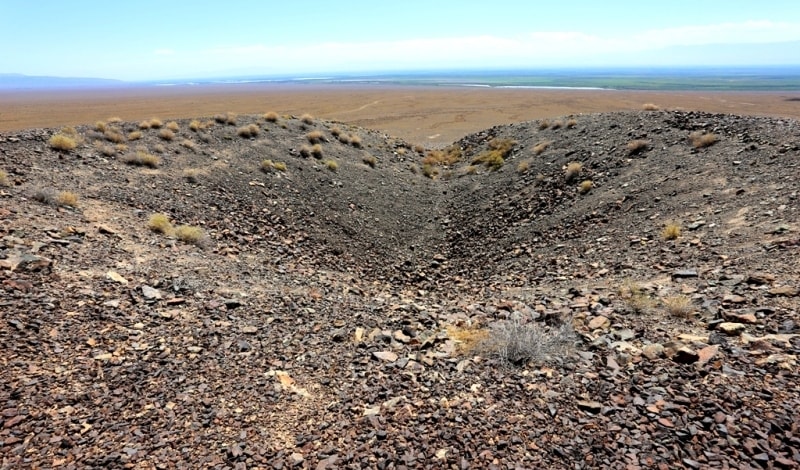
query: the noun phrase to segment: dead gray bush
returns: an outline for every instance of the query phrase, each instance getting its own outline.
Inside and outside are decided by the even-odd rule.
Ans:
[[[517,315],[508,320],[502,321],[493,326],[486,344],[489,351],[500,357],[504,362],[514,365],[523,365],[529,362],[543,363],[550,362],[566,357],[574,347],[575,336],[570,322],[568,321],[558,327],[552,327],[532,319]]]

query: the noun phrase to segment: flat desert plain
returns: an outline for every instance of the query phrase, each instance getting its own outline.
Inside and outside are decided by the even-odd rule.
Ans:
[[[55,127],[88,123],[117,116],[129,122],[156,116],[165,119],[209,116],[230,111],[242,114],[252,114],[273,111],[283,114],[311,114],[317,117],[374,129],[426,146],[446,145],[465,135],[496,125],[582,113],[640,109],[644,103],[653,103],[664,109],[701,111],[750,115],[800,117],[800,95],[796,92],[727,92],[677,91],[673,92],[484,88],[405,86],[383,85],[228,84],[218,85],[152,87],[94,90],[0,92],[0,131],[11,131],[37,127]]]

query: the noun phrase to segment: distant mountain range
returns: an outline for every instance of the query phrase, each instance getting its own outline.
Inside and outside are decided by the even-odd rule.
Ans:
[[[43,89],[69,89],[92,88],[109,88],[120,87],[130,85],[129,83],[118,80],[95,78],[60,77],[46,76],[33,76],[21,74],[9,73],[0,73],[0,90],[20,90]]]

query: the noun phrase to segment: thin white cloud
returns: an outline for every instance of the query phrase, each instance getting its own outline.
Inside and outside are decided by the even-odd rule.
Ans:
[[[611,59],[681,46],[696,46],[722,44],[755,44],[800,41],[800,23],[761,21],[689,26],[605,35],[595,35],[574,31],[535,32],[507,37],[489,35],[443,38],[423,38],[383,42],[332,42],[307,45],[249,45],[230,47],[220,47],[204,51],[197,60],[216,64],[221,69],[261,66],[277,72],[304,72],[346,70],[392,70],[416,68],[532,66],[601,64]]]

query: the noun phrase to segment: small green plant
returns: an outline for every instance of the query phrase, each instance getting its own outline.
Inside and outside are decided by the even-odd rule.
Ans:
[[[66,152],[70,151],[76,148],[78,144],[76,137],[71,136],[66,134],[62,131],[61,133],[57,133],[50,138],[48,142],[49,146],[54,149],[59,151]]]
[[[56,203],[63,206],[76,207],[78,203],[78,197],[76,193],[69,191],[60,191],[56,196]]]
[[[682,229],[679,223],[669,221],[665,226],[662,231],[662,237],[666,240],[675,240],[681,236]]]
[[[321,131],[317,130],[316,130],[309,132],[306,136],[307,140],[312,144],[317,144],[322,142],[326,140],[324,135]]]
[[[275,112],[270,111],[270,112],[265,113],[263,117],[267,122],[277,122],[279,118],[279,115]]]
[[[259,133],[260,129],[258,125],[253,123],[245,126],[239,127],[237,130],[237,134],[241,137],[248,138],[252,138],[256,137]]]
[[[644,152],[649,149],[650,145],[649,141],[641,139],[631,140],[626,146],[629,155],[637,155]]]
[[[148,228],[152,231],[158,233],[165,234],[169,234],[172,232],[173,228],[169,218],[166,214],[162,213],[156,213],[151,215],[148,221]]]
[[[652,103],[646,103],[642,105],[642,109],[646,111],[656,111],[660,109],[661,108],[657,105]]]
[[[375,167],[377,163],[377,158],[371,155],[364,155],[362,158],[362,162],[371,167],[371,168],[375,168]]]
[[[174,234],[177,239],[189,244],[199,245],[205,237],[205,233],[200,227],[189,225],[179,225],[174,230]]]
[[[171,130],[166,128],[159,130],[158,137],[166,141],[173,141],[175,137],[175,133]]]
[[[567,165],[565,172],[565,176],[567,183],[572,183],[578,176],[581,172],[583,167],[580,162],[572,162]]]
[[[322,162],[330,171],[337,171],[338,168],[338,164],[335,160],[331,159],[327,159]]]
[[[719,141],[719,138],[716,134],[700,132],[692,132],[689,137],[692,146],[697,149],[708,147],[713,145]]]
[[[536,144],[533,149],[533,153],[538,156],[542,154],[552,143],[552,141],[543,141]]]
[[[593,182],[590,180],[584,180],[584,181],[580,183],[578,190],[580,194],[586,194],[590,192],[592,190],[593,186]]]
[[[160,163],[160,159],[156,156],[148,153],[142,150],[139,150],[134,153],[127,155],[123,158],[123,162],[130,165],[138,166],[142,166],[152,168],[157,168]]]
[[[300,120],[304,123],[309,125],[313,123],[314,121],[314,117],[310,114],[306,113],[302,115],[301,114]]]
[[[663,298],[661,301],[667,313],[673,316],[683,318],[690,318],[694,310],[694,309],[690,298],[684,295],[674,295]]]

